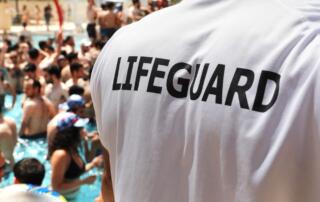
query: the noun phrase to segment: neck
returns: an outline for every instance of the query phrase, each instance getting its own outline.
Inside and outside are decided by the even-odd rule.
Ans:
[[[77,84],[78,78],[75,76],[73,76],[72,79],[74,84]]]

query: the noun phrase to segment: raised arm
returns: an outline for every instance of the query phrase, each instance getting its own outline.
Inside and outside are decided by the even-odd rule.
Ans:
[[[5,55],[8,49],[8,47],[7,43],[4,43],[2,49],[0,51],[0,67],[4,67],[5,57]]]
[[[56,63],[58,58],[61,53],[61,51],[63,40],[63,32],[61,31],[59,31],[56,37],[56,49],[54,57],[54,63]]]
[[[31,110],[32,106],[31,105],[27,103],[27,100],[23,105],[23,111],[22,120],[21,127],[19,132],[19,136],[23,135],[24,131],[25,133],[25,129],[29,124],[31,119],[32,109]]]
[[[5,90],[11,94],[13,98],[12,100],[12,104],[11,108],[13,108],[15,104],[16,100],[16,90],[11,86],[9,82],[5,81]]]

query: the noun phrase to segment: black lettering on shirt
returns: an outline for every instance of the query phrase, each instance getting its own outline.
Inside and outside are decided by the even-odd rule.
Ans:
[[[135,83],[134,90],[137,91],[139,87],[140,79],[141,76],[146,76],[148,75],[148,71],[147,69],[143,69],[143,65],[146,64],[150,64],[152,63],[152,59],[154,58],[151,57],[140,57],[140,59],[137,71]]]
[[[171,60],[162,58],[129,56],[126,63],[122,62],[123,57],[118,57],[116,64],[112,87],[113,91],[124,90],[132,90],[136,91],[143,90],[149,93],[162,94],[165,87],[169,95],[176,98],[183,98],[192,100],[192,101],[200,99],[204,102],[208,102],[209,95],[215,95],[215,104],[223,104],[227,106],[232,106],[234,97],[237,93],[240,107],[244,109],[250,109],[250,105],[253,112],[265,112],[271,109],[276,102],[280,91],[280,82],[281,76],[274,72],[261,70],[259,81],[256,81],[258,87],[254,99],[248,99],[254,102],[249,104],[247,96],[252,95],[252,87],[255,81],[255,74],[252,70],[243,68],[236,68],[229,86],[224,87],[225,65],[220,63],[213,69],[212,74],[208,74],[210,63],[198,64],[193,65],[183,62],[176,63],[169,66]],[[147,89],[141,89],[140,83],[142,77],[146,77],[143,83],[148,85],[142,85]],[[275,84],[275,88],[273,91],[269,89],[269,84]],[[131,82],[132,73],[135,69],[135,80]],[[272,98],[268,103],[264,103],[266,96]],[[166,78],[165,82],[158,82],[156,86],[157,79],[163,79]],[[223,91],[225,89],[227,90],[224,102]],[[146,64],[150,64],[151,69],[146,69]],[[120,78],[124,73],[125,82]],[[160,65],[164,67],[163,70],[159,70]],[[127,64],[127,69],[121,66]],[[191,71],[192,68],[196,68],[194,72]],[[208,84],[204,85],[206,80],[208,80]],[[134,82],[134,89],[131,88]],[[134,68],[136,63],[138,68]],[[232,73],[232,68],[228,73]],[[201,97],[202,91],[204,95]],[[251,93],[247,95],[250,90]]]
[[[136,62],[138,57],[134,56],[129,56],[131,57],[128,57],[129,66],[128,67],[127,75],[125,83],[122,86],[122,90],[131,90],[132,86],[132,84],[130,83],[132,72],[133,66],[135,62]]]
[[[231,83],[227,96],[226,100],[225,105],[231,106],[233,99],[234,96],[237,92],[239,99],[239,101],[241,108],[249,109],[249,107],[246,95],[246,91],[250,89],[253,83],[254,79],[254,72],[248,69],[237,68]],[[247,79],[246,83],[244,85],[240,86],[239,84],[241,77],[246,77]]]
[[[223,82],[225,67],[225,65],[219,64],[216,68],[212,76],[211,77],[207,87],[203,96],[202,101],[207,101],[209,95],[212,94],[216,95],[216,99],[215,103],[220,104],[222,104],[223,83]],[[214,84],[217,79],[217,83],[216,87],[213,87],[213,83]]]
[[[170,69],[167,80],[167,89],[170,95],[177,98],[182,98],[187,97],[190,80],[190,79],[175,77],[176,74],[179,70],[186,69],[190,74],[192,66],[186,63],[181,62],[176,64]],[[177,78],[177,83],[181,85],[181,89],[180,91],[176,89],[175,90],[174,83],[175,78]]]
[[[170,61],[166,59],[159,58],[155,58],[155,59],[150,76],[149,82],[148,83],[147,92],[156,93],[160,94],[162,90],[162,87],[160,86],[155,86],[154,84],[155,78],[164,78],[165,76],[165,72],[163,71],[158,70],[158,67],[161,66],[168,66]]]
[[[262,71],[260,78],[256,95],[254,103],[252,110],[254,111],[261,112],[265,112],[271,108],[273,106],[277,99],[279,93],[280,85],[280,75],[276,73],[268,71]],[[271,103],[269,103],[265,105],[262,103],[263,101],[264,96],[268,81],[273,81],[276,85],[276,87],[272,98],[270,102]]]
[[[113,81],[113,85],[112,90],[120,90],[121,86],[121,83],[118,83],[117,79],[118,81],[118,77],[119,71],[121,61],[121,57],[119,57],[117,63],[114,77]]]
[[[194,86],[199,73],[200,65],[201,64],[197,64],[196,66],[196,70],[195,75],[193,79],[193,81],[190,88],[190,98],[191,100],[195,100],[198,99],[202,91],[204,82],[206,77],[207,72],[209,65],[208,63],[204,65],[199,83],[199,85],[195,93],[194,90]]]

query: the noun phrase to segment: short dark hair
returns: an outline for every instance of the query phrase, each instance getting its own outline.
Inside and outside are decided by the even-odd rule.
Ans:
[[[32,86],[34,88],[38,88],[39,93],[41,89],[41,82],[40,84],[39,80],[34,79],[30,79],[33,81]]]
[[[140,0],[132,0],[132,4],[140,3]]]
[[[105,42],[102,40],[98,40],[94,42],[94,45],[97,49],[102,50],[102,49],[104,46],[106,42]]]
[[[56,51],[55,50],[53,46],[47,46],[48,50],[52,52]]]
[[[22,183],[29,184],[37,185],[39,186],[41,185],[44,178],[45,173],[45,169],[44,165],[34,158],[26,158],[19,161],[15,164],[13,169],[14,175],[17,180]]]
[[[48,147],[48,154],[47,158],[50,159],[55,150],[62,149],[69,152],[73,150],[77,150],[77,147],[80,145],[81,141],[81,136],[80,134],[81,128],[71,126],[58,131],[52,138],[50,142],[49,140]]]
[[[61,71],[59,67],[55,65],[53,65],[49,67],[47,71],[49,73],[47,74],[53,75],[57,77],[59,80],[61,77]]]
[[[28,63],[24,68],[23,70],[26,72],[36,72],[36,65],[32,63]]]
[[[27,37],[25,35],[21,35],[19,38],[19,42],[26,42],[27,41]]]
[[[33,48],[29,50],[28,53],[29,57],[34,60],[38,58],[39,54],[39,51],[37,49]]]
[[[113,9],[115,7],[115,3],[113,2],[107,2],[103,4],[102,5],[102,9]]]
[[[45,47],[46,49],[48,45],[46,41],[39,41],[38,46],[39,44],[39,48],[42,50],[45,50]]]
[[[84,92],[84,88],[78,85],[73,85],[70,87],[68,92],[69,96],[75,94],[82,96],[83,96]]]
[[[67,60],[68,58],[69,63],[70,63],[74,60],[78,58],[78,53],[73,52],[66,55]]]
[[[63,40],[64,44],[73,39],[74,39],[74,37],[70,35],[66,36],[66,37],[64,41]]]
[[[82,67],[83,69],[83,65],[79,63],[72,63],[70,66],[70,70],[71,74],[74,72],[79,71]]]

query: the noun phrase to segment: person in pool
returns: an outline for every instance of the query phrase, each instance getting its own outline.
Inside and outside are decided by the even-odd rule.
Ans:
[[[6,187],[4,189],[0,189],[0,201],[9,201],[38,202],[66,202],[63,196],[53,191],[46,187],[41,187],[45,174],[45,168],[43,164],[34,158],[26,158],[17,162],[14,166],[13,173],[14,171],[14,184]],[[0,169],[0,179],[1,177],[1,167]]]
[[[55,114],[55,109],[52,103],[46,98],[41,95],[41,85],[38,80],[30,79],[25,80],[25,92],[27,99],[23,105],[23,114],[21,128],[19,133],[21,138],[30,139],[42,138],[46,137],[47,131],[46,133],[47,125],[50,120]]]
[[[14,175],[14,184],[30,184],[38,186],[41,186],[42,183],[45,175],[45,168],[44,166],[38,159],[34,158],[26,158],[16,162],[13,169]]]
[[[7,168],[13,168],[14,162],[14,158],[13,154],[15,146],[17,142],[17,140],[16,125],[14,120],[6,117],[3,117],[1,110],[0,112],[0,170],[7,171]]]
[[[51,181],[52,189],[64,195],[68,199],[72,198],[77,191],[81,185],[94,183],[96,176],[89,176],[83,179],[79,178],[81,175],[93,168],[98,166],[102,163],[102,159],[100,156],[95,158],[89,163],[86,164],[82,159],[78,151],[81,141],[81,128],[87,123],[74,113],[66,113],[64,117],[60,118],[57,123],[58,131],[49,143],[48,150],[48,158],[50,161],[52,170]]]

